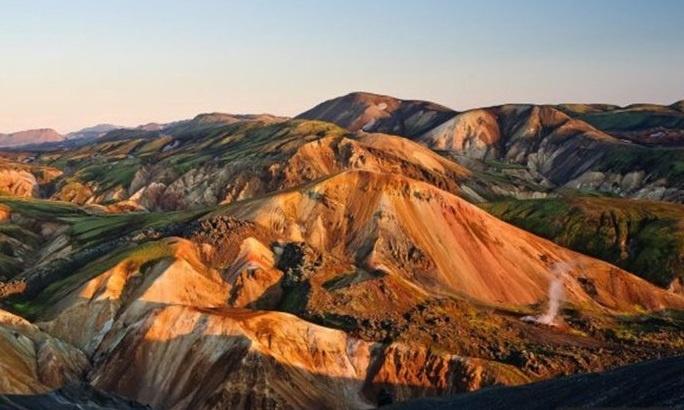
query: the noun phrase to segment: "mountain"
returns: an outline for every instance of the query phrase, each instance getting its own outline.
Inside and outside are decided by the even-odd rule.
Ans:
[[[186,137],[191,134],[197,134],[222,127],[240,123],[274,124],[288,120],[284,117],[280,117],[268,114],[238,114],[216,113],[206,113],[197,115],[191,120],[175,122],[161,128],[162,132],[172,135],[185,135]]]
[[[434,149],[462,153],[470,157],[482,159],[504,159],[521,163],[527,162],[529,154],[537,154],[536,150],[543,149],[546,144],[561,144],[581,140],[575,144],[616,143],[616,139],[581,121],[573,119],[554,107],[548,106],[514,105],[507,105],[496,107],[473,110],[461,113],[441,125],[418,137],[417,140]]]
[[[41,195],[41,191],[47,186],[62,175],[62,171],[52,167],[35,164],[20,162],[21,158],[14,160],[0,158],[0,195],[8,195],[22,197],[37,197]]]
[[[641,281],[632,282],[633,277],[580,256],[566,253],[561,249],[495,219],[463,200],[431,185],[384,173],[355,170],[341,173],[297,192],[287,193],[249,202],[244,207],[240,201],[229,209],[229,213],[239,219],[258,221],[291,241],[302,241],[319,249],[340,252],[336,255],[343,260],[353,261],[366,271],[373,272],[398,287],[407,282],[424,291],[462,294],[485,303],[513,305],[532,304],[546,295],[551,267],[556,264],[581,267],[567,271],[568,290],[567,299],[577,303],[595,303],[614,309],[628,309],[636,304],[651,308],[684,302]],[[587,293],[580,283],[593,283],[596,293]],[[306,209],[308,219],[299,223],[298,212]],[[622,289],[618,299],[613,299],[616,285]],[[612,288],[610,292],[601,290],[608,282]],[[499,243],[493,238],[507,238],[506,243]],[[655,292],[642,299],[640,292]],[[575,275],[583,278],[574,284]],[[338,204],[336,209],[326,204]],[[351,215],[339,213],[343,209]]]
[[[124,127],[108,124],[100,124],[67,134],[64,139],[38,141],[20,145],[33,152],[49,152],[59,150],[67,150],[76,149],[90,144],[94,141],[114,141],[135,138],[146,138],[151,139],[166,135],[183,135],[187,136],[193,133],[202,133],[240,122],[274,123],[286,120],[286,118],[265,114],[238,114],[208,113],[197,115],[194,119],[174,121],[167,123],[149,123],[134,127]],[[4,137],[0,133],[0,140]]]
[[[620,152],[638,150],[614,137],[601,131],[582,121],[572,118],[552,106],[506,105],[464,112],[414,139],[422,144],[451,156],[466,165],[462,158],[466,158],[472,167],[478,168],[477,163],[481,164],[480,169],[490,176],[514,177],[540,187],[536,189],[545,195],[559,188],[570,186],[575,189],[586,189],[603,190],[603,185],[617,178],[618,188],[626,194],[638,196],[650,196],[656,190],[660,196],[667,195],[651,184],[645,175],[633,181],[633,176],[643,169],[636,163],[623,163],[624,170],[613,165],[613,158],[625,156]],[[680,188],[674,188],[666,194],[675,199],[680,195]],[[620,185],[626,177],[624,188]]]
[[[326,101],[297,116],[298,119],[312,119],[332,122],[352,131],[361,131],[386,133],[411,137],[417,136],[456,115],[454,111],[440,105],[424,101],[402,100],[393,97],[361,92],[356,92]]]
[[[94,126],[81,129],[81,130],[72,132],[66,135],[65,139],[69,140],[80,139],[84,139],[91,140],[96,139],[104,135],[108,132],[117,129],[126,128],[110,124],[99,124]]]
[[[602,130],[581,119],[570,116],[554,106],[506,105],[497,107],[467,111],[420,136],[415,140],[432,148],[485,163],[485,168],[488,173],[497,175],[502,165],[510,164],[522,169],[509,171],[529,182],[548,187],[544,192],[568,188],[587,191],[596,191],[630,197],[681,202],[683,193],[682,176],[676,164],[684,158],[682,149],[635,144],[622,138],[622,134]]]
[[[334,403],[333,408],[369,408],[390,399],[396,401],[437,394],[452,394],[497,384],[518,384],[567,372],[588,371],[650,358],[655,354],[675,354],[684,328],[677,317],[661,309],[684,309],[684,299],[606,263],[572,252],[500,221],[458,197],[425,182],[380,171],[350,170],[279,192],[202,211],[175,213],[134,213],[109,215],[59,202],[10,199],[3,200],[14,233],[44,227],[26,270],[3,282],[4,299],[9,306],[40,324],[42,331],[80,350],[91,361],[87,380],[91,387],[159,408],[235,406],[253,408],[268,406],[316,407],[320,403]],[[557,279],[566,293],[551,327],[522,320],[527,315],[540,315],[547,310],[547,291]]]
[[[679,202],[679,147],[629,141],[604,124],[593,124],[579,117],[627,110],[672,115],[675,109],[644,106],[505,104],[457,113],[431,103],[357,93],[326,102],[312,111],[324,120],[212,113],[157,126],[113,130],[82,145],[73,140],[0,152],[0,351],[0,407],[127,408],[372,408],[387,404],[429,405],[437,400],[486,400],[461,394],[481,390],[528,403],[540,387],[508,388],[551,379],[550,397],[537,403],[562,403],[568,385],[585,386],[600,403],[613,403],[615,395],[598,393],[588,374],[657,359],[673,365],[684,352],[684,295],[681,291],[680,230],[684,209]],[[633,388],[623,383],[639,372],[650,374],[663,367],[643,367],[606,374],[607,383],[628,394]],[[668,403],[654,386],[656,394],[637,402],[644,405]],[[675,376],[665,371],[651,377],[656,381]],[[669,202],[635,199],[650,195]]]
[[[82,352],[70,345],[49,335],[22,318],[0,309],[0,349],[3,353],[0,359],[0,368],[2,372],[0,379],[0,407],[14,409],[79,409],[83,408],[94,409],[140,409],[144,407],[112,395],[95,390],[81,382],[81,376],[89,367],[88,359]]]
[[[496,189],[484,195],[494,200],[497,191],[506,196],[525,198],[554,195],[557,190],[569,189],[615,194],[626,197],[677,202],[684,202],[684,177],[678,164],[684,161],[684,152],[678,144],[684,126],[682,113],[671,107],[648,104],[637,104],[625,107],[596,104],[563,104],[558,106],[546,105],[513,104],[469,110],[459,113],[448,110],[432,110],[420,108],[409,121],[400,108],[383,110],[373,109],[378,103],[392,107],[427,107],[429,103],[404,102],[388,97],[366,94],[351,94],[322,104],[298,116],[335,122],[340,126],[358,129],[373,120],[368,128],[373,131],[380,127],[385,132],[409,138],[460,162]],[[389,126],[403,121],[416,126]],[[373,101],[394,101],[393,105]]]
[[[62,141],[64,137],[52,129],[37,129],[33,130],[28,130],[16,132],[8,134],[0,134],[0,147],[14,147],[33,144],[39,144],[49,142],[57,142]]]

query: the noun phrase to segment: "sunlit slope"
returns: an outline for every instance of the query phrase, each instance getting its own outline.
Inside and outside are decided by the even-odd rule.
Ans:
[[[307,187],[257,200],[240,203],[224,211],[236,217],[251,220],[292,241],[303,241],[314,247],[351,258],[368,270],[380,270],[407,280],[423,289],[437,292],[451,291],[490,303],[515,304],[534,303],[545,296],[551,276],[551,266],[558,261],[572,265],[566,284],[570,298],[576,302],[594,301],[609,308],[630,309],[637,304],[645,308],[662,308],[669,305],[680,306],[683,300],[615,267],[569,251],[498,220],[463,200],[427,184],[398,176],[361,171],[343,173]],[[580,276],[593,284],[598,293],[591,297],[577,280]]]
[[[72,248],[63,257],[78,255],[86,260],[46,282],[41,271],[24,271],[19,277],[34,285],[4,301],[35,320],[43,331],[81,350],[92,364],[85,378],[91,386],[160,408],[262,407],[267,406],[315,407],[322,402],[333,408],[361,408],[418,397],[469,391],[494,384],[518,384],[567,372],[585,371],[675,352],[679,321],[671,309],[682,309],[682,297],[656,287],[613,266],[572,252],[500,221],[462,199],[425,182],[388,173],[351,170],[279,193],[225,205],[207,213],[132,213],[120,215],[91,214],[70,204],[14,200],[7,202],[9,211],[23,216],[22,223],[59,222],[57,238],[48,232],[42,240],[52,243],[59,237]],[[546,308],[548,289],[559,261],[569,266],[561,280],[565,294],[553,328],[519,320],[523,315],[540,313]],[[82,249],[111,243],[116,245],[97,254],[80,254]],[[409,145],[385,147],[390,151],[414,151]]]

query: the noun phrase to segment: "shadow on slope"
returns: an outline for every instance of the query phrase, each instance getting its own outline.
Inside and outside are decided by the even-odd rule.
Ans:
[[[644,407],[665,406],[669,408],[684,408],[684,377],[682,373],[684,366],[684,356],[680,356],[641,363],[620,368],[606,372],[571,376],[517,387],[496,387],[468,394],[463,394],[448,398],[421,399],[400,404],[391,408],[397,409],[454,409],[458,408],[479,409],[544,409],[564,407]]]
[[[95,389],[86,384],[76,384],[65,386],[57,390],[45,394],[33,395],[0,395],[0,408],[6,409],[27,410],[102,410],[106,409],[117,410],[126,410],[149,409],[149,407],[111,394],[102,392]]]
[[[486,386],[500,384],[518,384],[527,380],[517,374],[506,373],[503,365],[491,367],[487,361],[456,356],[413,347],[370,343],[350,338],[342,332],[309,324],[289,315],[231,309],[193,309],[177,306],[167,306],[153,309],[147,318],[107,337],[94,356],[94,369],[88,377],[96,388],[115,393],[159,409],[176,408],[314,408],[318,409],[367,408],[411,398],[470,391]],[[171,330],[167,322],[171,318],[176,324]],[[107,339],[118,340],[111,346]]]

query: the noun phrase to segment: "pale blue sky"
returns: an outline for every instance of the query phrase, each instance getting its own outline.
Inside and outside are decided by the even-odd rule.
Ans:
[[[104,121],[124,125],[188,118],[200,112],[266,112],[293,116],[322,100],[361,89],[400,97],[432,100],[457,109],[511,102],[603,102],[623,104],[634,102],[671,103],[684,97],[684,1],[577,0],[569,1],[400,1],[48,1],[2,0],[0,7],[0,133],[35,127],[53,127],[62,133]]]

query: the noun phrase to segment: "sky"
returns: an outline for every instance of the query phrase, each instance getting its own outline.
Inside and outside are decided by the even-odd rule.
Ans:
[[[354,91],[368,91],[399,97],[434,101],[458,110],[505,103],[599,102],[625,104],[637,102],[670,103],[684,98],[684,0],[468,1],[412,0],[338,1],[326,0],[216,1],[156,1],[0,0],[0,133],[47,126],[64,133],[103,122],[126,126],[188,118],[202,112],[297,114],[322,101]]]

